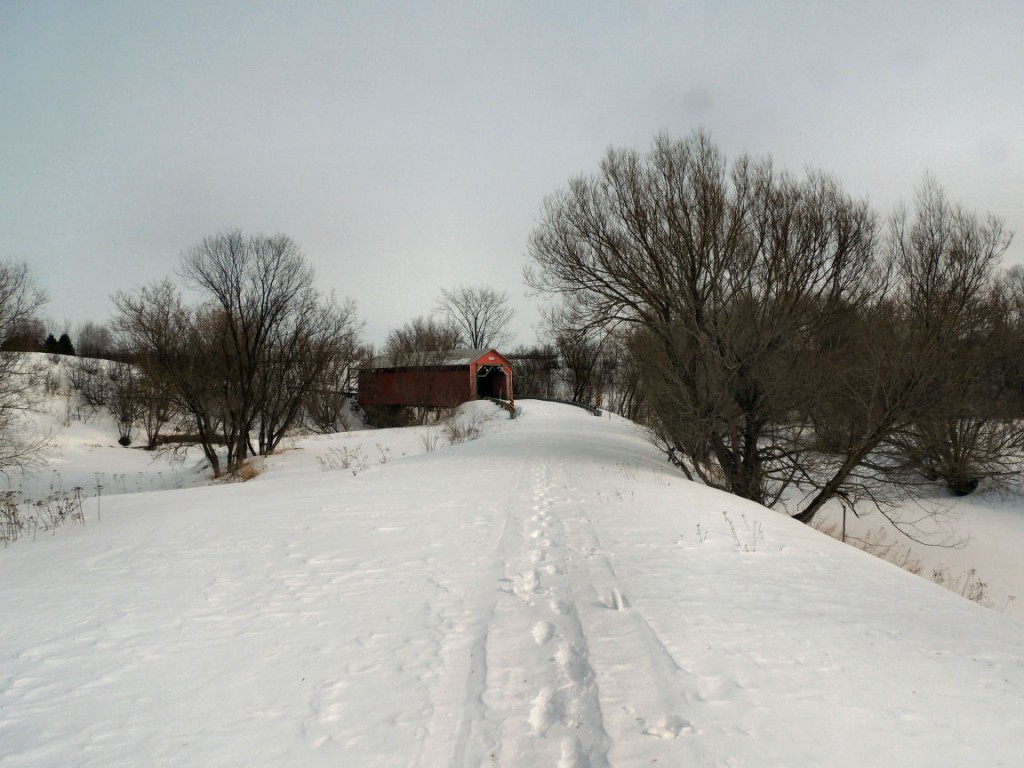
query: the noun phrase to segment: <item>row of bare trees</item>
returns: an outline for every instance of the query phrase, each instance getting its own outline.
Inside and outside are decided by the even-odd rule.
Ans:
[[[809,522],[829,499],[882,501],[913,474],[933,474],[965,493],[983,476],[997,476],[1021,455],[1021,375],[1021,276],[1000,274],[997,266],[1011,239],[998,219],[976,215],[951,202],[935,183],[926,179],[912,205],[883,220],[864,201],[852,199],[833,178],[815,172],[798,179],[775,168],[770,160],[741,157],[730,164],[705,133],[679,141],[659,137],[648,154],[611,149],[596,175],[579,177],[547,200],[530,242],[529,285],[563,299],[550,320],[555,333],[581,349],[617,346],[618,380],[635,415],[642,415],[669,456],[687,473],[713,486],[771,506],[787,500],[797,518]],[[965,444],[994,460],[957,460]]]
[[[462,286],[452,290],[443,289],[431,316],[420,316],[405,324],[390,331],[381,352],[396,364],[426,365],[445,359],[451,351],[458,348],[477,349],[497,347],[509,339],[507,328],[514,314],[509,304],[508,293],[484,286]]]
[[[284,235],[248,237],[233,231],[205,239],[183,255],[180,274],[186,285],[200,296],[199,303],[189,304],[178,285],[168,279],[131,293],[118,293],[114,300],[117,312],[114,328],[132,355],[131,361],[145,377],[150,407],[165,397],[174,410],[184,415],[215,475],[238,468],[251,455],[271,455],[286,433],[310,407],[316,420],[337,419],[344,383],[360,353],[355,305],[319,295],[315,288],[313,272],[294,243]],[[227,454],[222,464],[221,447]]]
[[[109,411],[117,425],[121,444],[129,445],[140,430],[151,450],[166,441],[199,444],[215,475],[237,469],[251,454],[271,455],[288,432],[299,424],[320,431],[336,431],[347,426],[357,370],[374,354],[372,348],[362,343],[354,304],[322,295],[315,289],[313,272],[294,243],[287,236],[246,236],[236,230],[207,238],[183,254],[177,280],[167,279],[114,297],[116,314],[111,328],[88,322],[78,331],[81,360],[69,366],[70,385],[86,406]],[[432,318],[419,318],[389,334],[383,353],[421,365],[458,347],[485,347],[501,342],[512,314],[507,295],[489,288],[464,286],[442,293]],[[37,313],[47,297],[34,286],[26,265],[0,265],[0,338],[5,350],[38,350],[41,324]],[[16,425],[20,412],[31,408],[31,379],[20,369],[26,358],[12,351],[0,355],[0,468],[29,464],[42,443],[26,439]]]

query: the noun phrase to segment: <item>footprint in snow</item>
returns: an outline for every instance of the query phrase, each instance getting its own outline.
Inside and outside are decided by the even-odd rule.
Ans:
[[[558,614],[565,615],[570,614],[573,610],[574,607],[572,602],[566,600],[554,599],[551,602],[550,607],[553,612]]]
[[[545,735],[549,728],[563,716],[563,709],[557,691],[551,688],[543,688],[533,700],[528,720],[535,735]]]
[[[545,621],[539,621],[534,626],[532,630],[532,635],[537,645],[542,645],[548,642],[553,635],[554,631],[553,625]]]
[[[678,738],[684,732],[692,732],[694,729],[693,725],[687,720],[675,715],[671,715],[663,718],[655,724],[647,727],[642,731],[643,734],[657,737],[665,740]]]
[[[583,684],[593,673],[590,667],[586,653],[580,647],[567,643],[563,643],[555,655],[555,659],[572,682],[578,684]]]
[[[522,600],[526,602],[530,602],[530,598],[538,593],[540,588],[538,572],[534,570],[530,570],[520,574],[515,578],[512,589],[513,593]]]

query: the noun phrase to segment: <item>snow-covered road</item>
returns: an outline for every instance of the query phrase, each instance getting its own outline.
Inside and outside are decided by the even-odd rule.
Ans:
[[[103,519],[0,551],[4,596],[0,611],[0,766],[325,766],[414,768],[500,766],[908,766],[1017,765],[1024,736],[1024,627],[762,508],[687,482],[676,474],[630,424],[568,407],[526,401],[520,420],[491,420],[477,441],[413,456],[404,430],[339,437],[347,447],[360,440],[395,457],[364,469],[324,472],[311,458],[316,442],[272,460],[262,476],[246,484],[104,498]]]

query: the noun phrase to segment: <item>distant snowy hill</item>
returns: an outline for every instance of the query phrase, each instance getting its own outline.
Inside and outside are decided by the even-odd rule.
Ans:
[[[87,523],[0,549],[0,766],[318,766],[427,768],[477,766],[980,766],[1019,765],[1024,718],[1024,626],[770,511],[681,479],[630,423],[558,405],[524,400],[517,420],[482,402],[462,412],[483,431],[479,439],[448,447],[440,429],[381,430],[301,440],[263,465],[263,474],[248,483],[149,491],[102,497],[102,521],[87,499]],[[92,472],[115,474],[97,458]]]

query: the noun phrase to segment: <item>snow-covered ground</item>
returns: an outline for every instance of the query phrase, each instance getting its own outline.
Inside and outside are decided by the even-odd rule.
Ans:
[[[109,457],[152,456],[116,446],[109,434],[75,449],[65,438],[63,478],[86,453],[94,457],[88,472],[139,478],[137,492],[103,496],[101,522],[88,499],[86,523],[0,549],[0,767],[19,766],[459,766],[979,766],[1020,765],[1024,730],[1024,625],[770,511],[681,479],[630,424],[565,406],[524,400],[516,421],[486,403],[473,404],[462,418],[481,421],[481,438],[447,448],[438,428],[376,431],[299,440],[248,483],[149,491],[146,478],[167,468],[112,464]],[[180,467],[180,476],[157,475],[167,486],[190,485],[191,469]]]
[[[1024,622],[1024,556],[1020,553],[1024,542],[1024,498],[1018,495],[1002,495],[996,491],[978,492],[966,497],[956,497],[938,484],[922,490],[925,495],[889,512],[897,518],[909,521],[921,520],[921,525],[907,528],[917,540],[901,536],[887,520],[869,505],[860,510],[862,517],[847,514],[847,534],[850,540],[859,539],[868,550],[977,601],[981,604]],[[837,504],[827,508],[815,525],[839,538],[842,524],[842,512]]]

